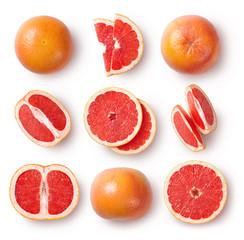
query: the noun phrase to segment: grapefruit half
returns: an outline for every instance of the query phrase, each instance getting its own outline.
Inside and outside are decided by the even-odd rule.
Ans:
[[[144,47],[143,37],[139,29],[133,21],[126,17],[120,14],[115,14],[115,18],[114,22],[112,21],[100,18],[94,20],[95,29],[97,36],[99,42],[105,46],[105,50],[103,54],[106,73],[108,77],[109,76],[123,73],[131,69],[138,63],[142,56]]]
[[[204,91],[198,86],[195,84],[193,84],[186,87],[185,92],[185,96],[188,110],[197,128],[201,133],[206,134],[212,132],[216,129],[217,125],[217,119],[215,111],[208,97]]]
[[[220,171],[214,166],[206,162],[200,161],[189,161],[182,163],[172,169],[166,178],[164,186],[164,198],[166,205],[169,210],[175,217],[184,222],[196,224],[209,222],[215,218],[222,210],[225,204],[227,197],[227,188],[225,180]]]
[[[101,90],[94,94],[88,101],[85,107],[84,114],[84,124],[87,131],[90,136],[97,142],[101,144],[106,146],[111,147],[119,146],[125,144],[133,139],[136,135],[140,128],[142,121],[142,111],[141,106],[139,102],[133,94],[126,90],[121,88],[114,87],[110,87]]]
[[[30,164],[22,167],[16,171],[12,178],[10,185],[10,199],[15,210],[26,218],[38,220],[52,220],[62,218],[66,216],[73,211],[79,200],[79,186],[73,173],[65,166],[55,164],[46,166],[43,166],[35,164]]]
[[[15,117],[18,124],[21,129],[28,138],[32,141],[38,145],[45,147],[51,147],[55,145],[65,138],[69,132],[71,127],[71,120],[68,112],[62,104],[55,98],[51,95],[43,91],[38,90],[34,90],[29,92],[16,104],[15,111]]]
[[[138,99],[139,103],[141,104],[143,117],[142,122],[140,129],[135,137],[129,142],[121,146],[111,148],[112,151],[122,154],[135,154],[141,152],[147,148],[152,142],[154,138],[156,131],[156,119],[154,114],[152,110],[148,104],[142,100]]]

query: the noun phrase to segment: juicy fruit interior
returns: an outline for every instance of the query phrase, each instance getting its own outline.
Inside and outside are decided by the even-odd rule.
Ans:
[[[138,123],[138,113],[135,102],[128,97],[125,93],[113,91],[108,91],[103,94],[98,95],[94,101],[90,105],[88,110],[87,121],[89,126],[92,133],[97,136],[100,140],[105,141],[112,143],[123,140],[133,133],[134,129]]]
[[[185,218],[189,218],[194,220],[198,220],[204,218],[208,218],[220,207],[220,203],[223,198],[223,185],[221,179],[215,172],[215,171],[207,167],[198,164],[184,166],[174,173],[170,178],[168,187],[167,192],[169,202],[173,210],[180,215]]]
[[[128,23],[124,22],[120,19],[116,19],[113,25],[107,25],[104,23],[96,23],[95,26],[96,34],[97,32],[98,41],[105,45],[106,48],[104,54],[103,54],[106,72],[109,72],[111,69],[116,70],[120,70],[123,66],[127,66],[131,64],[138,56],[139,43],[138,39],[137,34]]]
[[[63,172],[57,170],[53,170],[47,173],[46,178],[43,178],[41,172],[36,169],[32,169],[24,172],[19,176],[16,182],[15,191],[15,197],[17,202],[22,209],[29,213],[33,214],[37,214],[41,212],[45,208],[47,208],[49,214],[56,215],[54,214],[59,214],[66,210],[72,201],[74,192],[73,185],[68,175]]]
[[[60,131],[64,130],[66,123],[66,117],[64,113],[57,104],[47,97],[39,94],[33,94],[28,100],[28,102],[31,106],[24,104],[20,107],[19,112],[19,118],[23,126],[28,133],[37,140],[40,141],[51,142],[55,140],[55,136],[46,125],[46,118],[52,124],[54,128]],[[39,119],[35,118],[38,117]]]

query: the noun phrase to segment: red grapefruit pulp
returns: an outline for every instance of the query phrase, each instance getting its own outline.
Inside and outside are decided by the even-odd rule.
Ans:
[[[70,132],[71,122],[69,114],[62,104],[56,99],[48,93],[38,90],[35,91],[31,91],[24,96],[17,104],[15,108],[15,117],[21,129],[27,137],[37,144],[44,147],[51,147],[55,145],[59,142]]]
[[[33,164],[22,166],[17,172],[16,172],[12,178],[10,186],[10,198],[13,205],[17,212],[26,217],[32,219],[56,219],[65,217],[74,209],[78,202],[79,196],[79,189],[78,184],[74,175],[67,167],[60,165],[54,165],[44,166]]]
[[[142,36],[140,31],[136,25],[131,20],[124,16],[119,14],[115,14],[115,18],[114,22],[104,19],[99,18],[94,20],[94,23],[97,36],[99,42],[105,46],[105,51],[103,54],[105,67],[107,76],[109,76],[122,73],[127,71],[134,67],[140,60],[143,52],[144,45]]]
[[[164,196],[165,202],[170,212],[177,218],[182,221],[189,223],[205,223],[215,218],[222,210],[225,204],[227,196],[227,188],[224,177],[216,167],[208,163],[200,161],[188,161],[178,165],[169,173],[165,181],[164,192]]]
[[[141,125],[142,119],[142,113],[141,106],[138,100],[131,93],[126,90],[119,88],[113,87],[109,87],[101,90],[94,94],[88,101],[85,107],[84,114],[84,122],[86,129],[88,133],[94,140],[103,145],[111,147],[119,146],[124,144],[132,140],[135,136],[139,130]]]
[[[190,117],[180,105],[176,105],[173,109],[171,115],[171,119],[173,127],[177,135],[184,145],[189,149],[196,152],[199,151],[203,150],[205,148],[205,144],[201,136],[195,126],[191,118]]]
[[[187,106],[190,114],[196,126],[201,133],[206,134],[207,134],[215,130],[217,126],[217,118],[213,107],[209,99],[204,91],[198,86],[194,84],[192,84],[185,89],[185,94]]]

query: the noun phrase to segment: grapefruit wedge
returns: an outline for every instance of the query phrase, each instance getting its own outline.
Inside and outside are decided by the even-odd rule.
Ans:
[[[192,120],[188,114],[186,112],[180,105],[176,105],[173,109],[171,114],[171,118],[172,124],[176,134],[185,146],[192,151],[197,152],[202,150],[205,148],[205,144],[200,134],[196,128]]]
[[[101,90],[94,94],[88,101],[85,107],[84,112],[84,124],[86,129],[88,133],[92,138],[92,139],[101,144],[110,147],[114,147],[119,146],[125,144],[133,139],[136,135],[140,128],[142,121],[142,111],[141,106],[139,102],[134,95],[133,95],[128,91],[121,88],[114,87],[110,87]]]
[[[135,137],[129,142],[121,146],[111,148],[112,151],[122,154],[135,154],[141,152],[147,148],[152,142],[154,138],[156,131],[156,119],[154,114],[150,107],[147,103],[142,100],[138,99],[141,105],[143,117],[142,122],[140,129]]]
[[[52,220],[62,218],[66,216],[73,211],[79,200],[79,186],[73,173],[65,166],[53,164],[54,165],[43,166],[34,164],[30,164],[22,167],[16,171],[12,178],[10,185],[10,199],[15,210],[26,218],[38,220]]]
[[[188,110],[197,128],[201,133],[206,134],[212,132],[216,129],[217,125],[217,119],[215,111],[208,97],[204,91],[198,86],[195,84],[193,84],[185,88],[185,96]]]
[[[175,217],[184,222],[196,224],[209,222],[215,218],[222,210],[225,204],[227,197],[227,188],[225,180],[220,171],[214,166],[206,162],[200,161],[188,161],[178,165],[173,169],[171,171],[166,178],[164,186],[164,198],[166,205],[169,210]]]
[[[144,45],[143,38],[141,33],[139,29],[133,21],[126,17],[120,14],[115,14],[115,18],[114,22],[112,21],[100,18],[94,20],[94,25],[98,40],[101,43],[105,46],[105,50],[103,54],[105,68],[107,76],[110,76],[123,73],[133,68],[139,61],[143,53]]]
[[[15,117],[18,124],[21,129],[28,138],[35,143],[40,146],[47,147],[51,147],[55,145],[65,138],[69,132],[71,127],[71,120],[68,112],[62,104],[55,98],[51,95],[43,91],[37,90],[28,92],[16,105],[15,110]]]

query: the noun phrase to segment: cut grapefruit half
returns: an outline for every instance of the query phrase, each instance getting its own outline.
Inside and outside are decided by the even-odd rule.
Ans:
[[[197,128],[201,133],[206,134],[212,132],[216,129],[217,125],[217,119],[215,111],[208,97],[204,91],[198,86],[195,84],[193,84],[185,88],[185,96],[188,110]]]
[[[200,161],[195,161],[191,160],[180,164],[173,169],[171,171],[166,178],[164,186],[164,198],[166,205],[169,210],[175,217],[184,222],[196,224],[208,222],[214,219],[222,210],[225,204],[227,197],[227,186],[224,177],[216,167],[206,162]]]
[[[140,128],[142,121],[142,111],[141,106],[139,102],[133,94],[128,91],[121,88],[114,87],[110,87],[101,90],[94,94],[88,101],[85,107],[84,114],[84,121],[85,127],[89,135],[97,142],[101,144],[106,146],[111,147],[119,146],[125,144],[133,139],[136,135]]]
[[[71,120],[68,112],[62,104],[55,98],[51,95],[43,91],[38,90],[34,90],[29,92],[16,104],[15,111],[15,117],[19,126],[24,133],[30,140],[39,145],[45,147],[51,147],[55,145],[65,138],[69,132],[71,127]]]
[[[95,29],[97,36],[99,42],[105,46],[105,50],[103,54],[106,73],[108,77],[109,76],[123,73],[131,69],[138,63],[142,56],[144,47],[143,37],[139,29],[133,21],[126,17],[120,14],[115,14],[115,18],[114,22],[112,21],[100,18],[94,20]]]
[[[147,148],[152,142],[154,138],[156,131],[156,119],[154,114],[152,110],[148,104],[142,100],[138,99],[141,105],[143,117],[142,122],[140,129],[135,137],[129,142],[121,146],[111,148],[113,151],[122,154],[135,154],[141,152]]]
[[[176,105],[173,109],[171,114],[171,118],[172,124],[176,134],[185,146],[192,151],[197,152],[202,150],[205,148],[205,144],[200,134],[196,128],[192,120],[188,114],[186,112],[180,105]]]
[[[30,219],[41,220],[53,220],[65,217],[73,211],[77,204],[79,199],[79,186],[73,173],[65,166],[53,164],[54,165],[43,166],[35,164],[30,164],[22,167],[16,171],[12,178],[10,185],[10,199],[15,210],[25,217]]]

